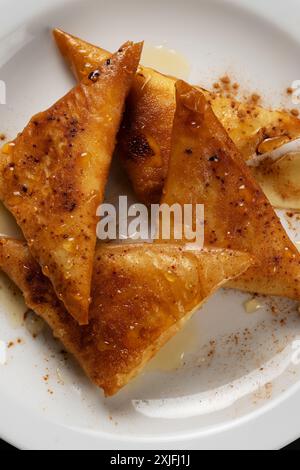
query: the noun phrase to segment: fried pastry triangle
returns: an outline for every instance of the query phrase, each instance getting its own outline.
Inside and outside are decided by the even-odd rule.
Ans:
[[[176,79],[161,74],[148,68],[140,67],[129,96],[125,117],[124,124],[119,137],[119,154],[132,183],[135,191],[141,201],[148,204],[159,202],[167,173],[171,147],[171,139],[173,122],[176,104],[175,93],[175,87]],[[213,110],[245,159],[252,158],[256,152],[263,153],[279,146],[286,142],[300,137],[300,120],[286,112],[268,110],[254,103],[242,103],[234,99],[204,90],[202,90],[211,102]],[[110,54],[106,51],[59,30],[55,30],[54,35],[61,52],[77,78],[81,79],[102,60],[107,60]]]
[[[139,62],[142,44],[127,43],[108,61],[102,65],[68,94],[48,110],[35,116],[14,142],[2,150],[0,166],[0,198],[15,217],[24,234],[33,255],[39,262],[45,275],[50,278],[59,297],[65,304],[67,309],[80,324],[87,324],[92,270],[96,239],[97,209],[103,198],[116,138],[119,128],[126,98]]]
[[[177,94],[177,108],[174,123],[169,173],[162,202],[171,205],[175,203],[186,204],[205,204],[205,246],[223,247],[255,254],[256,266],[249,269],[247,273],[230,283],[231,286],[247,291],[268,295],[282,296],[300,300],[300,255],[288,237],[274,211],[243,160],[239,152],[214,113],[202,92],[180,81],[176,84]]]
[[[175,108],[175,80],[148,68],[139,66],[127,103],[125,117],[119,137],[118,153],[138,197],[143,203],[149,204],[159,202],[167,171],[170,149],[172,128]],[[60,30],[54,30],[54,36],[58,46],[67,63],[77,79],[82,79],[98,62],[107,60],[108,52]]]
[[[98,248],[95,261],[89,326],[79,326],[67,312],[64,306],[57,298],[50,282],[42,273],[39,266],[32,257],[26,245],[15,240],[0,239],[0,266],[9,277],[14,281],[24,294],[27,305],[46,321],[67,350],[73,354],[92,381],[98,386],[104,389],[106,395],[113,395],[132,380],[168,340],[178,332],[196,309],[225,282],[245,271],[252,261],[249,255],[225,250],[209,250],[194,252],[185,252],[179,246],[105,245]]]

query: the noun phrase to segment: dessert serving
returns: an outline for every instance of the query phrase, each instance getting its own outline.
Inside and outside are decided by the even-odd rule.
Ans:
[[[54,37],[60,52],[75,75],[77,85],[49,109],[34,116],[14,140],[4,144],[0,152],[0,199],[16,221],[23,235],[22,240],[5,237],[0,238],[0,267],[22,292],[27,306],[48,324],[54,335],[75,358],[92,382],[104,390],[106,396],[114,395],[135,378],[168,341],[178,333],[200,307],[221,287],[268,296],[277,296],[300,301],[300,253],[286,232],[276,212],[278,206],[297,211],[297,179],[291,186],[290,179],[297,157],[289,158],[282,164],[283,149],[296,145],[300,135],[300,121],[295,112],[264,109],[257,94],[246,101],[237,98],[238,85],[225,76],[210,91],[143,66],[140,62],[143,43],[126,42],[113,54],[60,30],[54,30]],[[129,179],[138,200],[149,208],[155,203],[171,207],[204,205],[204,247],[192,247],[189,239],[154,237],[150,244],[133,239],[129,243],[97,241],[98,208],[103,205],[113,157]],[[199,227],[194,218],[191,224],[193,229]]]

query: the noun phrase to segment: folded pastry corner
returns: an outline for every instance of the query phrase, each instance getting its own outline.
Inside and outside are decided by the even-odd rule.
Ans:
[[[180,246],[164,245],[103,245],[97,249],[94,267],[89,325],[81,326],[68,314],[62,302],[58,299],[48,278],[43,275],[40,267],[32,256],[26,244],[12,239],[0,239],[0,268],[13,280],[23,293],[28,306],[47,322],[55,335],[69,352],[73,354],[93,383],[102,388],[107,396],[113,395],[130,382],[143,368],[169,339],[175,335],[198,308],[220,287],[233,278],[247,270],[253,261],[248,254],[225,250],[184,251]]]
[[[88,74],[92,72],[103,62],[111,58],[112,54],[109,52],[80,39],[59,29],[53,29],[53,35],[57,45],[62,55],[74,74],[78,81],[80,81],[85,78]]]
[[[96,240],[97,208],[103,200],[105,187],[107,181],[117,133],[120,126],[125,100],[129,91],[139,63],[142,45],[128,42],[112,57],[94,70],[69,93],[48,110],[33,117],[22,133],[9,145],[5,145],[1,151],[0,172],[0,198],[12,213],[23,232],[33,255],[40,264],[44,274],[50,278],[58,296],[64,303],[70,314],[81,324],[87,324],[92,271]]]
[[[268,295],[280,296],[300,300],[300,254],[287,235],[279,219],[246,165],[240,153],[215,115],[210,104],[202,92],[182,81],[176,83],[177,107],[174,123],[169,171],[162,202],[171,205],[175,203],[186,204],[205,204],[205,246],[224,248],[242,251],[255,255],[256,263],[246,273],[229,283],[230,286],[246,291]]]

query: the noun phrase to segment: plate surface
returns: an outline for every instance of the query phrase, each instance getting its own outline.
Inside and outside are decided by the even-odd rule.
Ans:
[[[276,449],[294,440],[300,435],[300,367],[297,360],[300,335],[300,320],[298,305],[285,300],[259,299],[261,308],[253,314],[247,314],[243,305],[251,296],[231,291],[218,293],[194,318],[185,330],[167,346],[139,378],[116,397],[105,400],[101,392],[92,386],[71,359],[61,353],[62,347],[52,339],[50,332],[46,329],[34,340],[22,320],[26,307],[7,280],[2,275],[0,294],[0,364],[0,428],[0,437],[19,447],[29,449],[259,449]],[[6,83],[7,105],[0,105],[0,132],[12,138],[21,130],[33,114],[46,108],[65,93],[74,83],[52,41],[50,31],[52,27],[58,27],[113,51],[128,39],[145,40],[148,47],[163,46],[175,50],[186,58],[191,67],[190,82],[208,87],[226,72],[240,83],[243,90],[259,91],[266,103],[274,106],[291,105],[283,91],[295,80],[300,79],[300,31],[296,19],[300,14],[300,5],[298,1],[272,2],[272,12],[268,1],[181,0],[141,2],[137,0],[120,1],[88,0],[11,1],[1,0],[0,80]],[[115,163],[107,195],[107,200],[114,200],[118,194],[129,194],[130,190],[120,169]],[[1,208],[0,233],[17,235],[15,224]],[[293,239],[297,238],[297,230],[289,230]],[[282,221],[290,228],[286,219],[282,214]]]

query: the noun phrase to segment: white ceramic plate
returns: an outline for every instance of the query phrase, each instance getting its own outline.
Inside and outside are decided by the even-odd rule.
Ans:
[[[19,319],[26,309],[18,295],[14,296],[4,276],[1,280],[0,301],[0,360],[6,364],[0,366],[0,436],[20,448],[35,449],[238,449],[279,448],[300,436],[300,368],[291,361],[294,341],[300,338],[300,318],[296,304],[285,301],[262,299],[262,308],[253,315],[246,314],[243,304],[250,296],[234,292],[219,292],[179,337],[175,339],[145,373],[116,397],[105,401],[101,392],[94,388],[70,359],[65,361],[60,352],[61,348],[46,329],[35,341]],[[0,5],[0,79],[7,84],[7,105],[0,105],[0,131],[12,138],[26,123],[33,114],[49,106],[72,86],[73,81],[51,39],[50,28],[58,27],[112,50],[128,39],[138,40],[145,39],[148,46],[164,45],[184,55],[191,66],[191,82],[209,86],[221,75],[228,73],[236,78],[244,89],[259,90],[266,102],[275,106],[286,104],[284,90],[295,80],[300,78],[300,4],[295,0],[271,2],[267,0],[232,1],[202,0],[143,1],[137,0],[72,0],[66,1],[48,0],[1,0]],[[109,198],[128,191],[123,175],[115,167],[111,180]],[[5,217],[1,209],[0,233],[15,234],[15,225]],[[7,350],[4,360],[5,348],[11,341],[15,344]]]

